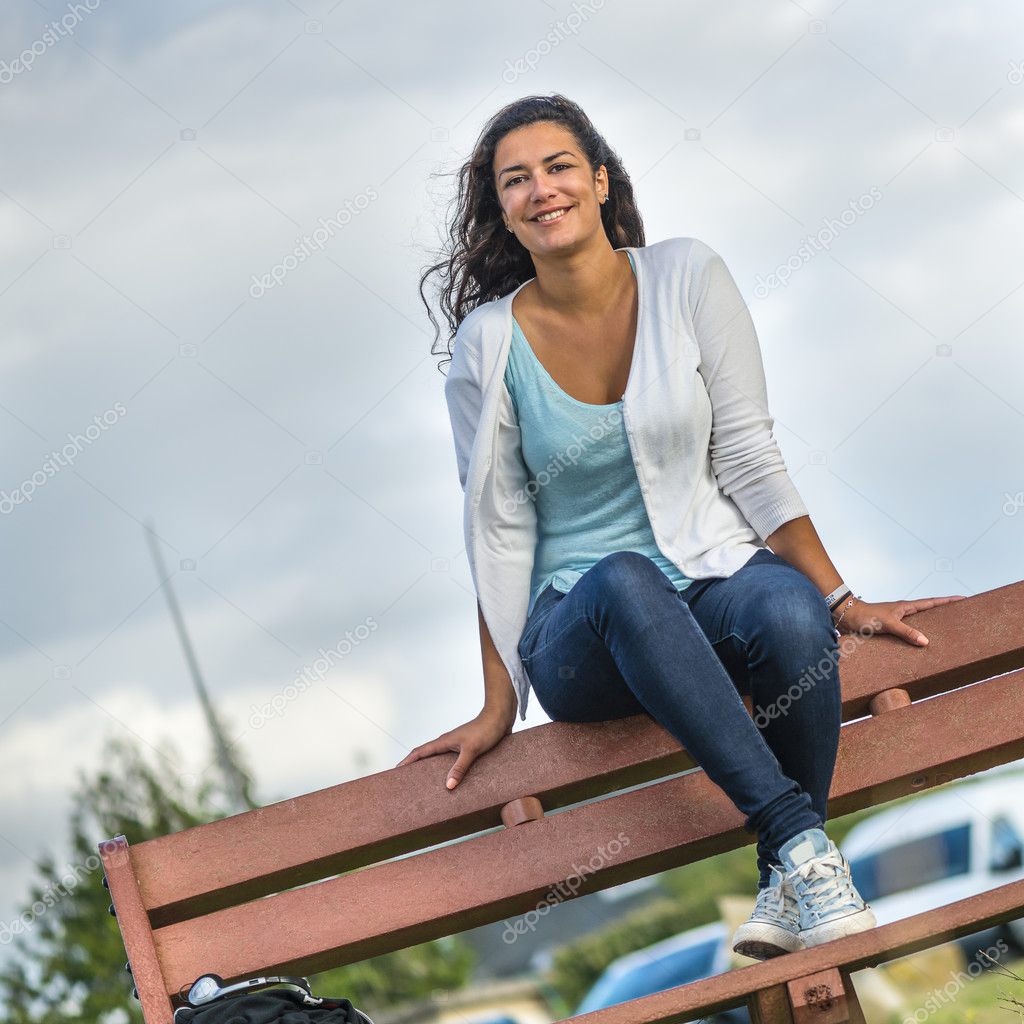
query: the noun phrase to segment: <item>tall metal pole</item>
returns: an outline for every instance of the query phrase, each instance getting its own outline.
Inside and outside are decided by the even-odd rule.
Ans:
[[[146,536],[169,609],[212,739],[217,762],[222,774],[235,811],[244,811],[258,806],[250,793],[249,781],[232,757],[225,735],[203,679],[189,635],[158,545],[151,520],[147,520],[145,527]]]

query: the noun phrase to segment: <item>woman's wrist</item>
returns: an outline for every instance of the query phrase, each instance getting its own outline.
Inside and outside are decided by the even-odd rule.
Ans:
[[[502,721],[514,722],[518,701],[508,671],[503,671],[500,678],[485,677],[485,699],[480,713],[481,717],[495,718]]]
[[[834,626],[837,632],[839,631],[839,626],[849,610],[862,600],[859,596],[855,596],[850,592],[832,608],[831,613]]]
[[[514,717],[517,706],[517,701],[513,692],[508,698],[499,698],[491,699],[489,696],[485,701],[480,713],[481,715],[502,717],[509,716]]]
[[[516,717],[516,707],[514,703],[509,707],[485,705],[477,716],[477,721],[483,724],[489,728],[493,727],[500,731],[502,735],[508,735],[512,732]]]

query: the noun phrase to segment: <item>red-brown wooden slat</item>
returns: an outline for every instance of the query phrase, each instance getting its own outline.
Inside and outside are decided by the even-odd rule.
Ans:
[[[903,621],[924,633],[931,642],[922,649],[890,635],[878,634],[864,639],[848,633],[841,638],[840,676],[842,681],[844,722],[867,714],[871,697],[888,688],[904,688],[914,700],[930,696],[993,676],[1024,667],[1024,581],[910,615]]]
[[[517,732],[479,759],[455,792],[443,788],[452,757],[438,756],[139,844],[132,849],[140,887],[154,926],[165,925],[499,825],[502,805],[523,795],[536,795],[548,811],[690,768],[694,762],[672,737],[644,714],[613,722],[586,724],[550,723]],[[904,687],[914,696],[924,696],[1024,665],[1024,582],[922,612],[912,618],[933,641],[926,650],[883,635],[873,637],[842,658],[840,672],[844,695],[844,720],[862,716],[872,695],[894,686]],[[972,668],[955,667],[962,657]]]
[[[587,876],[571,895],[578,895],[690,862],[751,842],[753,837],[742,829],[742,816],[725,795],[699,771],[535,821],[163,928],[154,935],[170,993],[209,969],[233,979],[275,967],[306,974],[528,911],[621,832],[629,839],[616,856]],[[1017,672],[844,727],[831,795],[830,815],[843,814],[1024,756],[1024,717],[1006,711],[1019,706],[1024,672]]]
[[[124,835],[99,843],[100,855],[132,973],[132,980],[137,991],[147,1024],[172,1024],[173,1011],[158,959],[148,916],[139,894],[131,859],[131,851]],[[125,974],[126,996],[128,991],[128,978]]]
[[[1024,910],[1024,881],[1016,881],[969,898],[848,937],[695,982],[570,1018],[573,1024],[671,1024],[742,1005],[752,993],[838,966],[852,972],[884,963],[1016,919]]]
[[[692,768],[695,762],[669,733],[644,714],[616,721],[590,724],[550,723],[517,732],[475,761],[473,769],[453,792],[443,785],[454,756],[433,757],[138,844],[132,848],[142,891],[154,926],[160,926],[500,825],[503,805],[525,795],[537,795],[548,810]]]

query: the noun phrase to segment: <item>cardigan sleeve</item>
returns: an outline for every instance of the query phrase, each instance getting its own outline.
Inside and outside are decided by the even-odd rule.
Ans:
[[[482,388],[480,382],[479,357],[469,342],[469,332],[463,330],[465,319],[456,334],[450,363],[444,386],[444,391],[451,424],[460,484],[465,493],[470,456],[479,424],[482,404]]]
[[[762,355],[751,315],[733,278],[721,256],[710,247],[696,239],[692,243],[688,287],[692,324],[701,354],[699,367],[713,407],[710,446],[711,465],[721,491],[733,500],[762,541],[786,522],[809,513],[788,473],[772,429],[775,422],[769,413]]]

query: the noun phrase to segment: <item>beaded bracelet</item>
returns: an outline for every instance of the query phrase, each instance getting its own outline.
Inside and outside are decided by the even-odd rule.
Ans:
[[[851,595],[846,601],[843,607],[843,610],[839,617],[834,624],[836,636],[840,634],[838,627],[850,606],[857,600],[861,600],[860,594],[855,597]]]

